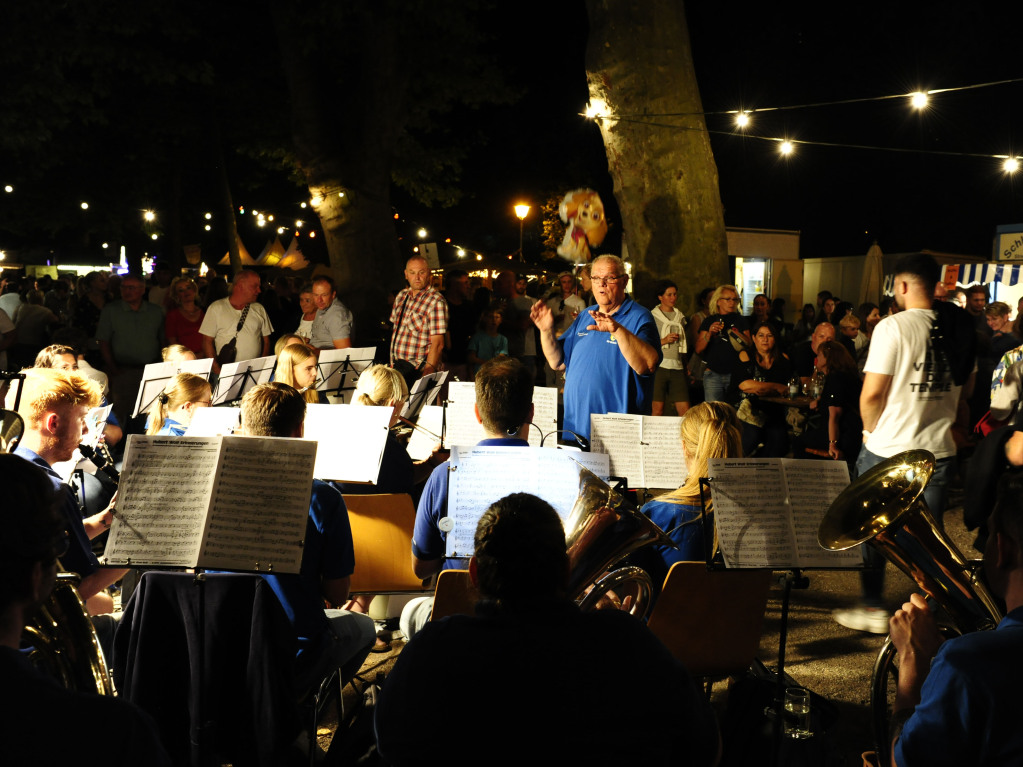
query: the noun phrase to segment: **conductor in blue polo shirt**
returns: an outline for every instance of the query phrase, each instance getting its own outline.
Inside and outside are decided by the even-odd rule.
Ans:
[[[629,278],[622,260],[615,256],[606,255],[596,258],[591,265],[592,289],[596,304],[580,314],[572,325],[557,339],[554,334],[554,318],[549,306],[541,301],[532,306],[531,318],[539,330],[544,354],[552,370],[566,370],[566,383],[564,393],[564,429],[589,439],[591,414],[622,413],[649,414],[652,400],[653,375],[661,360],[660,339],[654,319],[648,310],[625,296]]]

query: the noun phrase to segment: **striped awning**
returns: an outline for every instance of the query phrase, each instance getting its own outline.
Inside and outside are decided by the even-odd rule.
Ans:
[[[1011,264],[1007,263],[987,262],[983,263],[949,264],[943,265],[941,279],[949,288],[956,283],[967,286],[977,283],[985,284],[997,282],[1007,286],[1015,286],[1021,282],[1021,264],[1017,263]],[[883,295],[890,296],[894,294],[894,274],[885,274],[883,282]]]

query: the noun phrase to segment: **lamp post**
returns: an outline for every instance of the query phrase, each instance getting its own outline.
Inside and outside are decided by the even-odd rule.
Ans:
[[[514,210],[516,215],[520,221],[520,232],[519,255],[520,261],[524,261],[523,250],[523,232],[524,220],[528,214],[531,206],[521,203],[514,206]]]

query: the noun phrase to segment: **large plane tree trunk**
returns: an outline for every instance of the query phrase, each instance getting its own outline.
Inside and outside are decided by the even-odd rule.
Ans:
[[[705,123],[691,52],[687,23],[682,0],[586,0],[590,25],[586,64],[591,103],[604,102],[611,117],[599,120],[617,201],[623,219],[624,239],[634,271],[634,295],[643,302],[654,301],[653,286],[657,279],[671,278],[680,284],[680,297],[692,296],[699,288],[728,282],[726,236],[716,168]]]

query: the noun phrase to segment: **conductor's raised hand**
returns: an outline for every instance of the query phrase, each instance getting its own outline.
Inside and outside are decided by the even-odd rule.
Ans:
[[[538,301],[532,305],[530,312],[530,318],[534,324],[541,332],[553,330],[554,322],[554,316],[550,307],[543,301]]]
[[[614,333],[620,327],[611,316],[599,311],[589,310],[589,313],[593,319],[595,324],[587,326],[587,330],[596,330],[602,332]]]

